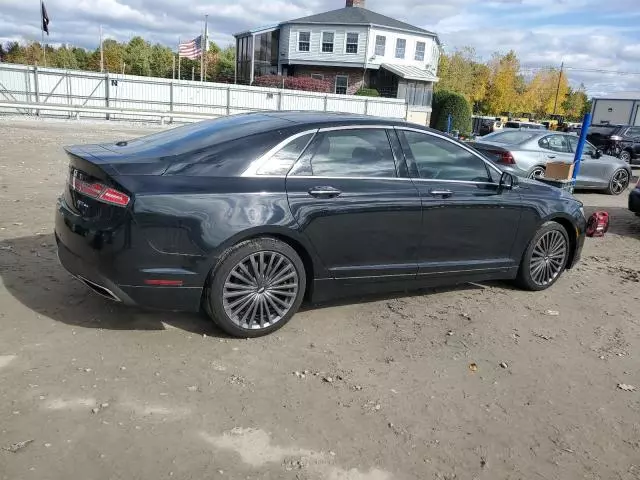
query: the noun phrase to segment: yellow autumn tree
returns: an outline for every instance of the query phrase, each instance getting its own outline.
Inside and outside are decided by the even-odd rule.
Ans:
[[[519,104],[517,89],[520,66],[519,61],[514,51],[511,51],[504,55],[494,54],[488,65],[490,72],[490,78],[487,93],[485,100],[487,110],[495,114],[500,114],[510,112],[514,112],[518,110]]]

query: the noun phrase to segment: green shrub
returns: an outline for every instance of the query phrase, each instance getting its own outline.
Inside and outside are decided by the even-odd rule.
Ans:
[[[356,91],[355,95],[360,96],[377,97],[381,96],[378,90],[373,88],[365,88],[363,87]]]
[[[450,113],[452,116],[452,121],[451,130],[457,130],[462,134],[468,134],[472,129],[472,113],[470,104],[463,96],[457,93],[448,91],[439,91],[434,94],[431,122],[432,127],[445,132],[447,128],[447,118]]]

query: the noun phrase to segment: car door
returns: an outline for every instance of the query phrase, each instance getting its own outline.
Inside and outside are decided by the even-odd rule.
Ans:
[[[568,135],[558,134],[550,134],[539,139],[538,144],[539,145],[543,163],[556,162],[573,163],[573,154],[569,146]]]
[[[581,159],[578,175],[576,179],[576,185],[580,187],[591,188],[607,188],[610,179],[611,165],[606,156],[602,156],[596,159],[596,148],[588,142],[585,142]],[[579,140],[577,136],[568,136],[568,139],[574,158]]]
[[[626,132],[625,136],[629,138],[631,148],[633,152],[633,157],[636,158],[640,155],[640,125],[635,127],[630,127]]]
[[[423,276],[439,273],[452,274],[499,271],[516,268],[520,261],[514,257],[514,244],[521,214],[520,195],[517,189],[501,190],[498,186],[500,171],[470,149],[448,138],[434,133],[406,128],[396,128],[410,173],[420,193],[423,210],[421,240],[418,256],[418,275]]]
[[[286,186],[290,208],[303,234],[307,236],[333,278],[386,278],[400,280],[415,278],[417,270],[416,257],[420,243],[421,205],[419,193],[408,175],[404,161],[393,153],[387,129],[369,127],[321,129],[287,177]],[[395,148],[399,151],[396,138]]]

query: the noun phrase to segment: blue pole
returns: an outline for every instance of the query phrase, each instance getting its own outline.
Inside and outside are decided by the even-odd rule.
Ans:
[[[579,173],[584,145],[586,141],[587,132],[590,126],[592,117],[590,113],[586,113],[583,119],[581,131],[578,143],[575,154],[574,161],[574,166],[572,178],[572,184],[575,186],[576,179]]]
[[[452,123],[452,115],[450,114],[448,114],[447,121],[447,134],[450,134]]]

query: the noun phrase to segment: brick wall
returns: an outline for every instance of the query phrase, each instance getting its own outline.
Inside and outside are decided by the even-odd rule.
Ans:
[[[363,76],[367,79],[368,77],[362,68],[328,67],[323,66],[321,67],[296,65],[294,73],[294,76],[302,76],[309,77],[313,74],[323,74],[324,80],[331,83],[333,89],[335,89],[335,79],[337,75],[348,75],[348,83],[347,94],[353,94],[363,86]],[[368,82],[364,82],[365,86]]]

